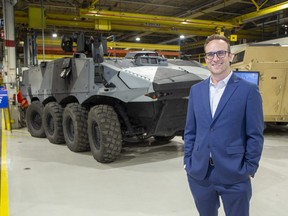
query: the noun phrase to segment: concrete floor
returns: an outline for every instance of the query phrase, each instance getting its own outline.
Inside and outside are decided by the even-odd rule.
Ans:
[[[162,145],[151,140],[136,144],[125,145],[121,156],[116,162],[108,164],[101,164],[95,161],[90,153],[73,153],[64,145],[51,144],[47,139],[32,138],[28,133],[26,127],[6,134],[7,152],[9,207],[10,216],[62,216],[66,215],[73,216],[162,216],[198,216],[189,190],[182,162],[183,156],[183,143],[180,137],[175,137],[170,144]],[[251,216],[287,216],[288,208],[288,129],[268,129],[265,133],[265,145],[263,155],[258,172],[252,181],[253,187],[253,197],[251,203]],[[219,216],[224,216],[222,206],[219,210]]]

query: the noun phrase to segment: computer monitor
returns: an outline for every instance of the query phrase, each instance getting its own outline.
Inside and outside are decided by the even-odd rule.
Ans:
[[[260,75],[258,71],[233,71],[234,73],[235,74],[241,78],[253,83],[257,85],[259,85],[259,77]]]

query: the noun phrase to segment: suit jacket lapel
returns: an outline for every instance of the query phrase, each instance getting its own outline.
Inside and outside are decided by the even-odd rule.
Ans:
[[[238,82],[239,80],[237,76],[233,74],[232,75],[229,80],[221,98],[217,107],[216,111],[214,115],[213,122],[216,118],[217,120],[218,115],[220,114],[230,98],[231,98],[232,95],[237,88],[238,86]]]
[[[209,78],[205,80],[203,84],[205,84],[202,87],[201,92],[200,99],[203,104],[203,107],[205,116],[209,116],[210,122],[212,119],[212,117],[210,105],[210,94],[209,92],[210,78]]]

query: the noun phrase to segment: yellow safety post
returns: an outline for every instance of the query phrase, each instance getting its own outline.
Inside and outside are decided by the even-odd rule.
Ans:
[[[6,108],[4,109],[3,110],[4,115],[5,129],[11,131],[11,121],[9,108]]]

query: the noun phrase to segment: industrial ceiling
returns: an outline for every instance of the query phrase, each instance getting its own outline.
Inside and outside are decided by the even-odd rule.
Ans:
[[[260,41],[278,38],[287,36],[288,20],[288,1],[274,0],[209,0],[205,1],[201,0],[152,0],[85,0],[18,0],[14,8],[17,38],[20,40],[23,35],[30,31],[38,31],[38,37],[42,37],[43,29],[33,29],[29,24],[29,10],[32,8],[41,8],[45,18],[45,26],[44,30],[46,39],[55,30],[59,36],[66,34],[71,34],[75,32],[84,32],[88,34],[102,33],[112,41],[135,43],[135,39],[138,37],[141,43],[158,44],[165,44],[169,45],[181,43],[184,51],[188,53],[192,50],[202,46],[203,41],[207,36],[219,31],[229,37],[232,35],[236,44],[241,43]],[[179,35],[184,35],[185,39],[179,41]]]

